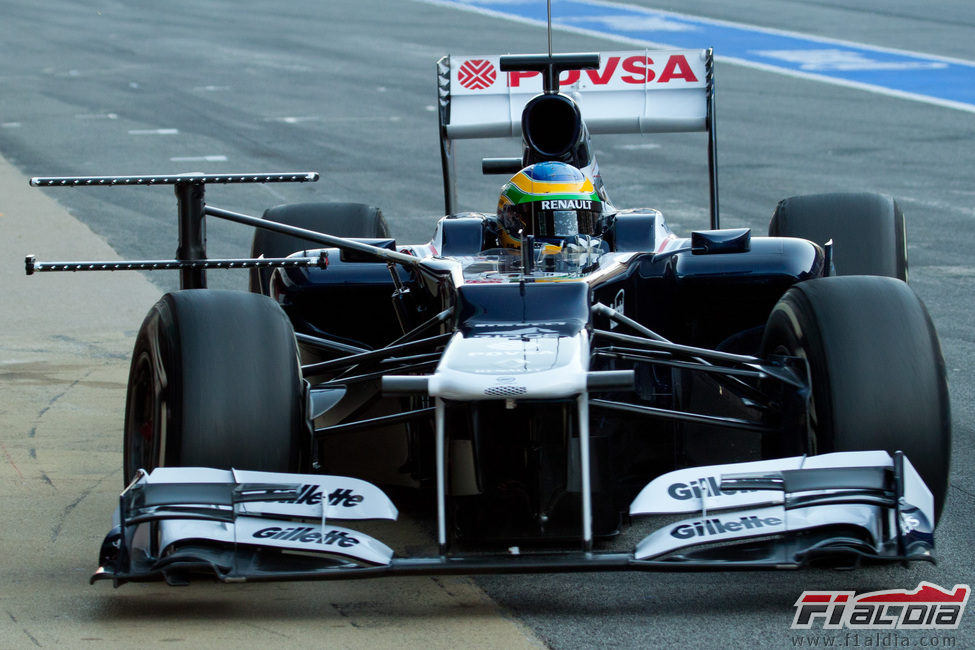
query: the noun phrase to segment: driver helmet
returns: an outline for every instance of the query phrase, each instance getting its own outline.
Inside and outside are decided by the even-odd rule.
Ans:
[[[561,246],[582,236],[594,236],[598,234],[604,205],[592,181],[577,168],[566,163],[550,161],[536,163],[521,170],[503,186],[498,203],[498,215],[501,244],[507,247],[520,247],[522,235],[534,235],[537,242]]]

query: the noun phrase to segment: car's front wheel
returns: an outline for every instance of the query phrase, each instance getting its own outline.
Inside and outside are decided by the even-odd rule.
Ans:
[[[263,218],[270,221],[340,237],[365,238],[385,238],[389,236],[387,225],[379,208],[357,203],[298,203],[275,206],[265,211]],[[321,244],[297,237],[257,228],[253,238],[251,256],[268,258],[285,257],[295,252],[310,248],[323,248]],[[268,295],[271,269],[251,269],[250,286],[252,292]]]
[[[269,298],[243,292],[200,289],[166,294],[150,309],[137,336],[130,369],[126,403],[124,433],[124,473],[127,484],[139,469],[150,470],[158,466],[198,466],[275,471],[299,471],[308,430],[304,423],[303,390],[292,327],[282,309]]]
[[[775,237],[796,237],[806,239],[822,245],[833,240],[833,261],[837,275],[872,275],[893,277],[907,282],[908,272],[905,220],[898,203],[892,197],[871,193],[831,193],[796,196],[779,201],[769,224],[769,235]]]
[[[853,276],[816,279],[798,284],[786,292],[770,314],[762,345],[762,356],[781,355],[805,358],[811,390],[808,431],[797,432],[798,439],[783,441],[783,449],[811,454],[839,451],[871,450],[904,451],[934,495],[936,517],[940,515],[947,494],[951,439],[951,421],[945,367],[937,335],[924,305],[908,285],[892,278],[872,276]]]

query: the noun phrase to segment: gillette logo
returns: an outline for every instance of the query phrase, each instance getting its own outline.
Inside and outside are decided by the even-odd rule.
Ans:
[[[677,500],[686,500],[694,498],[699,499],[703,497],[714,497],[722,495],[728,495],[747,492],[754,492],[758,490],[722,490],[719,481],[714,477],[704,477],[685,483],[675,483],[670,485],[667,489],[668,495]]]
[[[272,502],[302,505],[317,505],[322,503],[325,498],[321,486],[307,484],[301,486],[296,497],[292,499],[287,499],[267,500]],[[327,495],[327,504],[331,506],[354,507],[365,499],[362,495],[354,494],[352,489],[344,488],[334,490]]]
[[[756,529],[781,526],[783,522],[779,517],[761,517],[752,515],[741,517],[737,520],[724,521],[714,518],[677,525],[669,533],[672,537],[683,540],[699,537],[705,537]]]
[[[302,543],[316,543],[326,545],[333,545],[343,548],[348,548],[359,544],[359,540],[343,531],[334,529],[325,531],[307,526],[289,528],[273,527],[264,528],[252,534],[254,538],[301,542]]]

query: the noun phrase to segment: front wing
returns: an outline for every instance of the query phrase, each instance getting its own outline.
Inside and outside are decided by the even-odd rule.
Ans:
[[[863,561],[886,562],[933,561],[933,502],[930,491],[902,453],[849,452],[682,469],[657,477],[632,501],[631,515],[670,518],[629,552],[577,550],[533,552],[512,547],[503,553],[446,552],[428,557],[400,557],[387,545],[355,529],[334,525],[333,521],[395,520],[398,511],[379,487],[348,477],[190,468],[159,468],[148,474],[142,471],[121,495],[113,527],[102,546],[100,566],[91,579],[123,582],[164,579],[171,584],[182,584],[195,574],[209,574],[225,582],[358,578],[391,575],[569,572],[573,571],[783,569],[810,566],[851,567]],[[693,516],[674,521],[677,513]]]

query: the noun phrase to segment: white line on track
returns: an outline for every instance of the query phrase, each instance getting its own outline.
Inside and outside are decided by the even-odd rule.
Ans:
[[[266,118],[266,121],[272,121],[281,122],[289,124],[293,124],[311,121],[319,121],[323,118],[319,116],[285,116],[279,117]]]
[[[169,160],[173,162],[227,162],[227,156],[223,155],[206,155],[204,156],[171,157]]]

